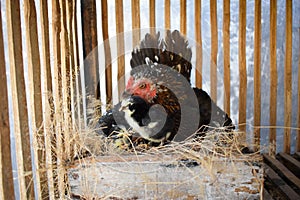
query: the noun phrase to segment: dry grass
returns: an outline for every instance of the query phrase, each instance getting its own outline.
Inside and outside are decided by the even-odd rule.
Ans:
[[[47,183],[50,194],[58,198],[74,199],[79,198],[75,194],[70,183],[70,178],[74,180],[74,173],[70,173],[70,171],[79,169],[84,171],[76,175],[80,176],[80,199],[135,199],[137,195],[129,197],[120,195],[119,191],[112,191],[99,195],[100,183],[102,181],[97,179],[103,172],[99,171],[99,163],[117,163],[124,163],[138,171],[143,176],[144,184],[144,193],[159,199],[166,196],[181,200],[185,193],[181,188],[185,185],[197,186],[200,192],[199,196],[205,197],[206,193],[207,187],[213,187],[218,191],[218,195],[222,194],[223,183],[226,182],[226,176],[221,178],[220,174],[229,174],[233,172],[237,176],[233,179],[242,179],[245,174],[241,174],[241,166],[249,166],[252,170],[248,173],[254,177],[251,184],[255,182],[256,188],[238,187],[235,192],[261,193],[263,180],[258,165],[260,165],[261,159],[259,152],[244,154],[243,151],[246,145],[239,140],[244,133],[238,132],[227,133],[220,130],[213,130],[207,133],[205,137],[196,139],[195,137],[191,137],[182,142],[172,142],[163,146],[151,147],[143,144],[137,145],[127,137],[128,133],[117,139],[105,137],[96,133],[95,130],[88,129],[80,130],[71,118],[71,113],[64,113],[62,108],[60,112],[54,111],[53,120],[47,125],[50,127],[42,127],[48,132],[44,138],[37,134],[39,143],[34,145],[34,148],[42,149],[45,153],[46,163],[40,166],[39,172],[47,172]],[[172,181],[167,182],[154,180],[147,172],[147,169],[136,167],[144,164],[146,165],[150,163],[158,167],[162,164],[167,167],[176,168],[176,173],[188,173],[189,179],[179,183]],[[152,188],[158,186],[162,187],[173,186],[163,192],[151,193],[149,191],[158,191]],[[97,181],[91,183],[90,177],[96,177]],[[49,143],[43,146],[43,139]],[[233,177],[228,177],[229,183]],[[112,167],[117,171],[121,169],[118,168]],[[96,119],[90,123],[97,123]],[[201,169],[201,171],[195,171],[195,169]]]

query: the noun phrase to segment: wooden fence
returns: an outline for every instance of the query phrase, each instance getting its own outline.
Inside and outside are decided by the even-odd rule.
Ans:
[[[84,125],[82,100],[83,92],[96,96],[97,83],[99,79],[99,72],[98,65],[100,61],[96,56],[88,57],[94,48],[109,38],[109,26],[115,26],[117,33],[124,33],[124,15],[124,6],[122,0],[115,0],[115,9],[116,21],[110,25],[108,19],[109,14],[107,0],[102,0],[100,5],[101,9],[101,28],[97,29],[97,6],[95,0],[68,1],[60,0],[47,1],[43,0],[36,1],[32,0],[23,1],[23,8],[19,0],[7,0],[5,4],[5,17],[3,12],[4,8],[0,9],[0,56],[1,100],[0,109],[1,113],[0,158],[0,199],[14,199],[16,189],[13,178],[11,142],[10,134],[13,134],[15,143],[18,184],[20,199],[54,199],[69,193],[67,188],[64,184],[67,178],[64,166],[73,155],[76,147],[75,143]],[[277,87],[284,87],[284,152],[289,153],[291,146],[291,133],[292,93],[298,92],[298,104],[300,105],[300,69],[298,71],[298,91],[292,91],[292,11],[293,1],[286,0],[286,12],[285,65],[279,67],[284,67],[284,83],[278,84],[276,43],[277,17],[277,0],[270,0],[270,103],[269,108],[261,111],[261,96],[264,92],[261,88],[261,22],[262,4],[261,0],[255,0],[254,64],[254,99],[247,99],[246,32],[246,1],[239,0],[239,48],[238,52],[240,81],[239,96],[239,108],[238,123],[241,131],[246,131],[246,101],[254,101],[254,137],[257,150],[259,150],[260,136],[261,112],[270,112],[270,132],[269,143],[275,145],[280,141],[276,141],[276,121]],[[218,77],[224,79],[225,100],[223,107],[226,112],[230,113],[230,16],[230,0],[223,0],[223,49],[224,77]],[[211,96],[215,101],[217,97],[217,73],[218,45],[217,0],[210,0],[211,42],[211,84]],[[198,44],[195,52],[196,58],[196,87],[202,87],[203,52],[201,22],[201,1],[195,0],[194,5],[194,12],[195,40]],[[106,90],[97,95],[105,95],[108,103],[113,98],[112,77],[112,59],[110,43],[104,42],[104,54],[101,61],[105,60],[106,72],[105,71]],[[143,37],[139,30],[141,26],[140,13],[140,0],[131,0],[133,39],[133,47]],[[125,56],[121,55],[125,47],[124,37],[120,34],[117,38],[117,51],[119,56],[117,60],[117,79],[121,80],[125,73]],[[156,20],[162,13],[156,13],[155,9],[159,1],[149,0],[149,23],[152,28],[150,32],[155,32]],[[186,0],[180,0],[180,30],[183,34],[187,34],[187,17]],[[171,0],[164,0],[164,22],[166,30],[171,28]],[[86,58],[84,71],[85,81],[83,84],[79,71],[80,57]],[[118,93],[121,94],[124,89],[125,82],[123,78],[118,84]],[[298,128],[296,150],[300,152],[300,132]],[[26,60],[28,85],[25,85],[24,72],[25,67],[24,60]],[[21,8],[24,12],[24,30],[21,29]],[[298,127],[300,127],[300,107],[298,105]],[[270,154],[274,155],[276,147],[270,148]],[[9,99],[11,99],[11,114],[9,110]],[[99,30],[104,38],[98,38]],[[9,76],[6,76],[6,70],[9,70]],[[78,48],[81,42],[83,49]],[[6,49],[9,57],[5,56]],[[26,46],[22,45],[25,39]]]

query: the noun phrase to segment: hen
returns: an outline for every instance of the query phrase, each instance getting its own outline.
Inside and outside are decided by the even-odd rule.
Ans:
[[[159,33],[155,36],[147,34],[139,47],[132,52],[132,58],[130,63],[132,68],[128,82],[121,101],[99,119],[99,126],[102,132],[107,136],[124,129],[130,129],[140,137],[156,144],[164,143],[172,140],[181,141],[195,133],[202,135],[207,131],[209,126],[214,127],[222,127],[226,130],[234,129],[232,122],[228,115],[215,104],[206,92],[198,88],[194,88],[190,87],[191,63],[190,64],[192,54],[187,42],[183,36],[177,31],[172,32],[168,31],[165,39],[160,39]]]

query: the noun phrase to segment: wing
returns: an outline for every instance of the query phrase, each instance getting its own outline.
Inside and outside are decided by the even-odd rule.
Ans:
[[[115,131],[119,131],[122,129],[127,129],[130,127],[124,118],[124,113],[120,111],[119,112],[120,105],[121,107],[121,102],[117,104],[110,110],[109,110],[103,115],[101,117],[98,121],[98,122],[96,126],[96,132],[100,134],[104,134],[105,136],[109,136],[115,132]]]

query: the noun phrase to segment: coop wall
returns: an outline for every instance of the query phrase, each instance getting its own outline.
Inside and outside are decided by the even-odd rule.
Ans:
[[[96,97],[97,85],[99,79],[104,81],[99,95],[104,104],[113,101],[113,80],[118,79],[117,88],[118,97],[122,94],[125,87],[125,55],[124,20],[131,20],[132,26],[132,47],[136,46],[142,37],[140,1],[136,0],[129,1],[115,0],[115,21],[111,24],[108,19],[109,13],[107,0],[97,1],[93,0],[71,1],[58,0],[48,1],[42,0],[38,1],[30,0],[26,1],[12,0],[7,2],[1,1],[0,28],[0,76],[2,84],[0,88],[1,100],[0,109],[1,113],[0,158],[0,199],[11,199],[17,189],[21,199],[48,198],[52,199],[65,194],[65,168],[61,167],[73,155],[76,148],[75,142],[80,134],[86,127],[90,117],[87,113],[87,109],[92,102],[88,95]],[[247,99],[246,33],[246,15],[247,5],[245,0],[239,0],[239,7],[238,53],[239,61],[239,105],[238,126],[240,131],[246,131],[247,101],[254,101],[255,106],[253,111],[254,121],[254,148],[260,151],[261,112],[270,112],[269,133],[269,153],[274,156],[276,149],[276,144],[283,142],[284,152],[289,153],[291,148],[291,121],[292,105],[292,94],[297,92],[298,106],[300,102],[300,70],[298,70],[298,84],[297,91],[292,90],[292,59],[299,60],[299,52],[292,54],[292,40],[293,0],[286,0],[285,49],[284,66],[277,66],[276,38],[277,22],[277,1],[270,1],[270,105],[262,110],[261,99],[265,92],[261,87],[261,30],[262,0],[255,0],[254,59],[254,99]],[[230,87],[231,83],[230,76],[230,12],[230,0],[223,0],[223,19],[222,36],[223,66],[224,76],[219,78],[217,74],[218,52],[218,34],[217,11],[218,1],[210,0],[210,30],[202,30],[201,9],[203,1],[194,0],[194,39],[197,44],[194,54],[196,56],[195,85],[201,88],[203,81],[202,72],[204,67],[210,67],[210,95],[214,101],[217,97],[217,79],[223,79],[224,85],[224,103],[220,106],[230,115]],[[155,33],[157,19],[164,18],[164,29],[171,29],[171,0],[163,1],[164,13],[157,13],[155,8],[161,1],[149,0],[149,16],[150,32]],[[117,61],[117,77],[113,77],[112,66],[113,51],[109,39],[109,29],[113,25],[116,30]],[[210,60],[210,66],[203,66],[204,48],[202,38],[203,31],[211,31],[211,41],[205,41],[211,43]],[[187,31],[187,0],[180,0],[180,32],[185,35]],[[284,87],[284,116],[277,116],[276,108],[277,87]],[[284,141],[276,141],[276,122],[279,117],[284,118]],[[15,155],[18,176],[16,180],[18,187],[14,185],[11,155]],[[284,83],[278,83],[277,68],[284,68]],[[131,19],[125,18],[124,7],[131,5]],[[103,44],[103,55],[98,56],[98,52],[93,52],[94,48]],[[300,131],[298,127],[297,134],[296,151],[300,151]],[[100,77],[101,64],[105,69],[104,78]],[[300,106],[298,107],[298,126],[300,128]],[[15,153],[10,148],[14,141]],[[24,79],[24,69],[27,69],[27,75]],[[12,142],[11,135],[15,138]]]

